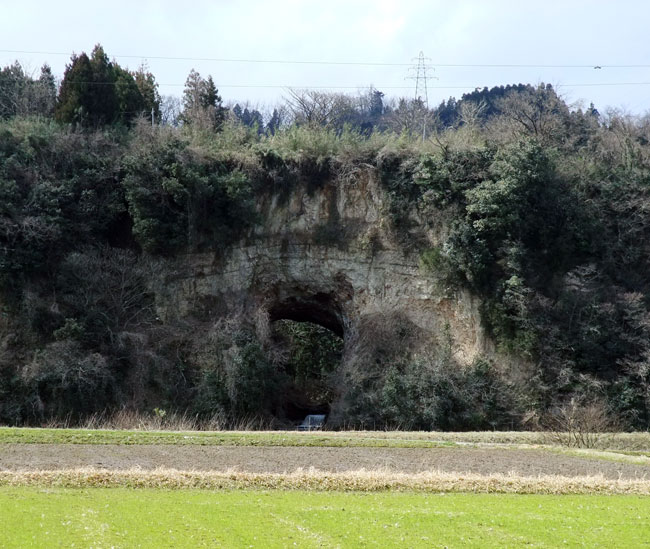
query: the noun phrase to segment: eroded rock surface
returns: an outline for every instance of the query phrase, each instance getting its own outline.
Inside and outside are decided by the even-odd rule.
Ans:
[[[415,231],[397,237],[388,220],[387,196],[371,170],[349,182],[329,181],[322,184],[297,183],[293,189],[261,194],[258,200],[259,221],[247,235],[225,252],[185,254],[168,264],[154,283],[159,317],[165,321],[193,317],[206,322],[235,313],[249,314],[263,309],[272,321],[283,318],[319,323],[342,335],[348,347],[353,344],[366,324],[389,323],[388,329],[404,329],[406,325],[421,331],[420,341],[428,345],[440,344],[442,336],[450,338],[452,355],[460,364],[468,364],[491,347],[481,327],[477,300],[464,291],[445,296],[431,275],[421,268],[418,251],[408,251],[410,239],[436,244],[441,228],[423,229],[424,224],[413,211]]]

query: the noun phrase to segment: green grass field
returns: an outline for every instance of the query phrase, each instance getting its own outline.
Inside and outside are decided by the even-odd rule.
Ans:
[[[125,489],[119,488],[67,489],[43,489],[32,487],[0,487],[0,508],[2,512],[0,546],[5,548],[48,547],[261,547],[515,547],[519,546],[632,548],[650,546],[650,498],[633,496],[563,496],[487,494],[353,493],[288,491],[228,491]]]
[[[262,446],[374,447],[422,448],[472,444],[555,445],[546,433],[538,432],[469,432],[455,433],[447,432],[349,431],[298,432],[294,431],[191,431],[80,429],[0,427],[0,443],[52,444],[110,444],[131,445],[154,444],[179,445]],[[635,453],[650,453],[650,433],[646,432],[603,434],[595,448]]]
[[[437,434],[365,432],[307,432],[285,431],[197,431],[133,430],[77,429],[39,428],[20,428],[0,427],[0,443],[15,443],[38,444],[46,443],[61,444],[109,444],[132,445],[154,444],[177,445],[257,446],[280,446],[379,447],[436,447],[454,445],[453,440],[438,440]]]
[[[0,472],[0,548],[102,547],[345,547],[565,547],[650,548],[650,496],[648,487],[648,481],[585,478],[487,476],[451,473],[393,474],[379,471],[340,473],[302,472],[287,475],[154,470],[103,471],[91,469],[51,471]],[[650,433],[603,435],[599,446],[610,451],[581,450],[549,445],[543,433],[281,432],[226,432],[78,429],[32,429],[0,427],[0,453],[4,444],[61,444],[180,445],[423,448],[450,446],[449,452],[461,451],[461,446],[511,448],[541,444],[547,451],[600,459],[647,464]]]

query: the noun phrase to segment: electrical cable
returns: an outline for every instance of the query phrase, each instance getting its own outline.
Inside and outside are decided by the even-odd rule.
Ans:
[[[395,89],[413,89],[413,86],[401,86],[359,85],[355,86],[319,85],[312,86],[304,85],[243,84],[218,84],[217,88],[263,88],[286,89],[363,89],[371,87],[378,90]],[[602,82],[600,83],[594,83],[558,84],[557,87],[587,87],[610,86],[641,86],[650,85],[650,82]],[[430,89],[472,89],[481,90],[485,88],[499,87],[503,85],[492,86],[484,85],[478,86],[470,84],[459,84],[455,85],[430,85]],[[116,85],[117,82],[72,81],[71,81],[68,83],[95,85]],[[158,86],[165,87],[184,87],[186,84],[172,84],[158,83]]]
[[[175,56],[152,56],[126,54],[122,55],[113,55],[114,58],[123,58],[186,61],[202,61],[232,63],[279,64],[347,65],[360,66],[412,66],[413,62],[408,63],[349,61],[312,60],[255,59],[247,58],[234,58]],[[483,64],[479,63],[431,63],[426,67],[463,68],[580,68],[591,69],[620,68],[650,68],[650,64],[545,64],[487,63]],[[36,51],[25,50],[0,49],[0,53],[47,55],[72,55],[68,52]]]

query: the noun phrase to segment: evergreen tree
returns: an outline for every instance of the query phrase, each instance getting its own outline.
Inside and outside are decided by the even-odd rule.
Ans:
[[[8,118],[17,114],[22,114],[24,97],[28,83],[28,79],[19,63],[15,62],[14,64],[3,68],[0,72],[0,118]]]
[[[55,110],[55,117],[59,122],[78,124],[90,127],[96,127],[117,122],[128,123],[146,110],[147,104],[132,74],[114,62],[110,62],[101,45],[97,44],[93,50],[90,58],[84,53],[78,56],[73,55],[65,71]]]
[[[240,105],[236,104],[232,111],[239,122],[248,127],[256,129],[258,134],[264,133],[264,123],[262,114],[258,110],[254,109],[249,110],[247,106],[243,111]]]
[[[271,135],[275,135],[276,131],[280,128],[281,118],[278,109],[274,109],[271,117],[266,127],[267,132],[271,134]]]
[[[219,95],[218,96],[218,91],[211,75],[209,75],[206,81],[204,81],[201,94],[201,103],[204,108],[215,107],[221,104],[221,99]]]
[[[211,76],[204,80],[198,72],[193,69],[190,72],[186,81],[183,99],[184,108],[182,118],[183,122],[204,129],[219,129],[223,122],[225,117],[225,110],[222,106],[222,101],[217,89]]]
[[[131,73],[117,65],[115,65],[114,69],[116,77],[115,87],[115,91],[117,102],[117,114],[116,119],[122,123],[126,123],[145,112],[145,101],[134,78]]]
[[[147,66],[143,64],[132,74],[139,91],[143,99],[143,107],[145,115],[149,115],[153,111],[155,120],[160,122],[161,116],[161,105],[162,101],[158,89],[158,85],[153,74],[147,70]]]
[[[597,120],[600,118],[600,114],[598,110],[596,108],[593,102],[591,102],[590,105],[585,114]]]
[[[256,129],[258,134],[262,133],[264,125],[263,122],[263,116],[258,110],[254,109],[249,111],[246,107],[243,114],[243,121],[246,126]]]
[[[40,77],[36,80],[26,74],[19,62],[15,63],[0,70],[0,118],[6,118],[18,115],[32,115],[51,116],[56,96],[56,84],[49,65],[42,66]]]
[[[86,54],[82,53],[78,57],[75,53],[71,58],[71,63],[66,68],[59,92],[55,109],[55,119],[63,123],[85,124],[89,119],[90,101],[89,97],[91,93],[93,75],[90,60]]]
[[[198,72],[192,69],[189,74],[186,80],[183,96],[183,107],[185,112],[190,113],[194,112],[200,109],[202,105],[201,96],[202,98],[202,92],[203,80]]]
[[[370,105],[370,116],[372,120],[376,123],[380,119],[383,114],[383,101],[384,93],[380,91],[376,90],[372,90]]]
[[[90,65],[92,73],[92,85],[88,96],[89,104],[89,113],[92,125],[98,126],[115,122],[120,117],[119,108],[119,100],[117,96],[116,87],[118,73],[106,54],[102,46],[98,44],[93,50],[90,59]]]
[[[36,89],[34,107],[37,113],[47,116],[51,116],[53,113],[56,100],[57,88],[55,79],[50,67],[48,64],[44,64],[41,69],[41,72],[38,80],[36,83]]]

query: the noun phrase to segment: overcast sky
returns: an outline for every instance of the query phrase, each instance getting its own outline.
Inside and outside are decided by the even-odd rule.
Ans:
[[[286,96],[286,87],[332,87],[352,93],[372,85],[389,96],[414,96],[414,81],[405,79],[410,61],[422,51],[434,67],[437,79],[428,81],[430,106],[478,87],[518,83],[553,83],[569,102],[594,102],[597,108],[616,107],[635,113],[650,112],[650,2],[643,0],[548,0],[534,3],[521,0],[401,0],[318,0],[161,1],[115,0],[111,2],[0,0],[0,66],[17,60],[34,72],[46,61],[60,77],[72,52],[90,52],[95,43],[101,43],[110,57],[134,70],[145,59],[160,85],[161,94],[180,95],[189,70],[196,68],[203,76],[212,75],[225,102],[239,100],[269,106]],[[396,64],[404,65],[249,63],[223,60],[314,61]],[[500,67],[487,65],[539,65],[524,67]],[[470,67],[444,65],[480,65]]]

